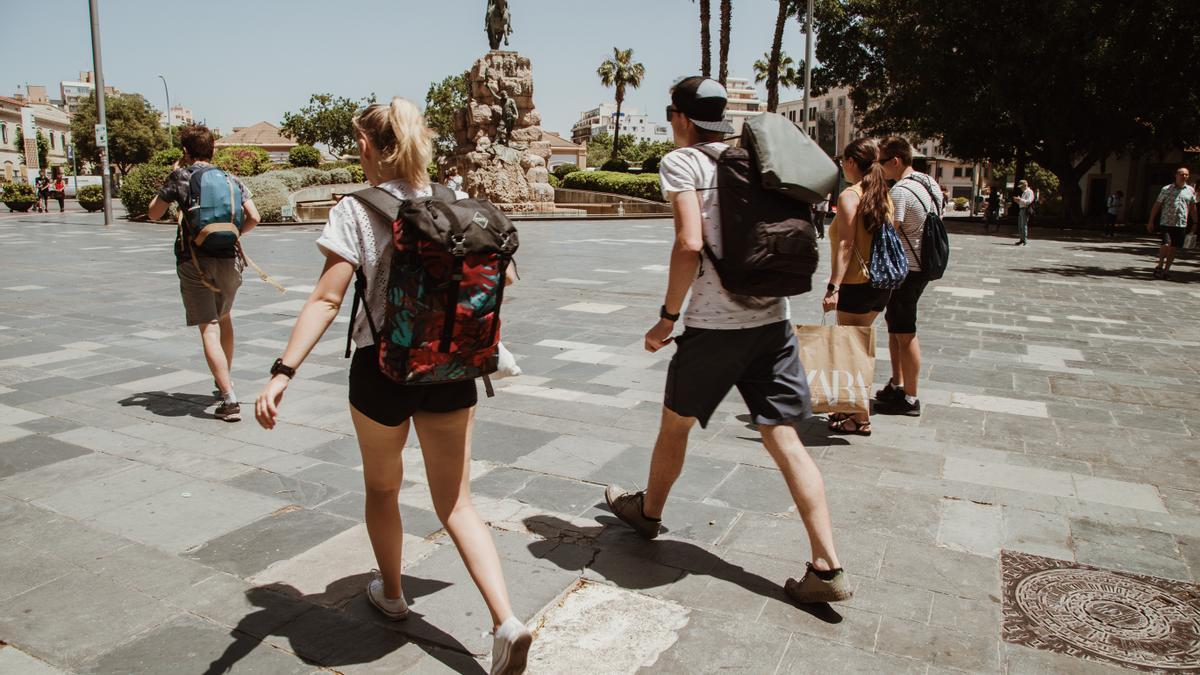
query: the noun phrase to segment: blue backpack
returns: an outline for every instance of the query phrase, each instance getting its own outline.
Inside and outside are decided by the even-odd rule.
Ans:
[[[908,273],[907,256],[893,225],[889,222],[884,222],[873,236],[869,265],[864,263],[861,256],[855,248],[856,255],[867,271],[870,285],[875,288],[884,289],[896,289],[903,283]]]
[[[243,203],[244,197],[238,183],[222,170],[213,166],[200,166],[195,169],[189,178],[189,202],[183,210],[181,223],[189,250],[194,254],[196,248],[211,256],[230,257],[236,253],[244,220]]]

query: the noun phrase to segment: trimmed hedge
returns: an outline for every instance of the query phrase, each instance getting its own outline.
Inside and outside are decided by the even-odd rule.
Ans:
[[[261,148],[253,146],[230,146],[218,150],[214,155],[213,163],[224,171],[239,176],[254,176],[268,169],[271,163],[268,153]]]
[[[329,171],[331,178],[331,183],[336,184],[350,183],[354,182],[350,171],[346,168],[334,168]]]
[[[562,187],[570,189],[578,189],[620,194],[659,202],[663,201],[658,174],[630,174],[607,171],[599,171],[593,172],[579,171],[567,175],[562,180]]]
[[[81,207],[90,212],[95,212],[103,209],[103,189],[102,185],[86,185],[79,189],[77,195],[77,201]]]
[[[551,173],[561,180],[564,177],[569,174],[580,170],[576,164],[570,163],[567,163],[555,166]]]
[[[294,167],[311,167],[315,168],[319,166],[322,158],[319,150],[310,145],[299,145],[294,147],[289,151],[288,158],[290,165]]]
[[[642,161],[641,168],[641,173],[658,173],[661,160],[661,156],[651,156]]]
[[[630,167],[630,163],[622,159],[611,159],[605,162],[604,162],[600,169],[601,171],[610,172],[620,172],[627,173]]]
[[[136,166],[122,179],[119,197],[130,218],[141,218],[147,215],[148,205],[158,193],[164,181],[172,170],[171,165],[161,165],[145,163]]]
[[[251,191],[253,200],[259,212],[261,222],[280,222],[282,218],[282,208],[288,204],[288,196],[291,191],[287,185],[276,176],[281,172],[271,172],[269,173],[243,179],[243,183]]]
[[[561,181],[557,175],[552,173],[548,175],[548,182],[553,188],[557,188],[561,187]]]

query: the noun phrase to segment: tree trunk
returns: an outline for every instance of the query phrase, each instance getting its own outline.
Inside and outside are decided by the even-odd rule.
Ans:
[[[732,7],[731,0],[721,0],[720,54],[719,55],[719,82],[725,87],[728,75],[728,59],[730,40],[730,31]]]
[[[701,44],[701,52],[702,62],[701,67],[702,75],[707,78],[711,77],[712,72],[711,61],[710,6],[710,0],[700,0]]]
[[[1018,148],[1015,153],[1013,183],[1014,191],[1019,182],[1025,178],[1027,157],[1026,159],[1026,154],[1022,148]]]
[[[767,84],[768,95],[767,108],[768,112],[775,112],[778,106],[779,92],[779,75],[781,56],[783,32],[788,15],[788,10],[792,0],[778,0],[779,6],[768,67]]]
[[[619,159],[619,137],[621,121],[621,112],[623,101],[623,96],[619,94],[616,100],[616,116],[612,151],[610,159]]]
[[[1063,200],[1064,215],[1068,223],[1074,225],[1084,223],[1082,207],[1082,196],[1083,192],[1078,182],[1078,177],[1073,180],[1067,180],[1068,176],[1061,176],[1056,173],[1059,179],[1059,191]]]

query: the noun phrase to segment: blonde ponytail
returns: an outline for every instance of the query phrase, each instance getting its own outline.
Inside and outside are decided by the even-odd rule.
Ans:
[[[366,136],[380,153],[380,164],[391,168],[397,177],[415,187],[423,187],[429,183],[427,168],[433,158],[432,141],[435,135],[428,127],[423,115],[414,103],[401,97],[394,97],[389,105],[376,104],[369,107],[354,118],[354,127]]]

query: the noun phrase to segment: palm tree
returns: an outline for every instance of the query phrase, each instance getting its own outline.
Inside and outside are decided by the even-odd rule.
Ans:
[[[700,30],[701,52],[701,70],[704,77],[711,77],[711,47],[710,24],[710,0],[699,0],[700,8]]]
[[[779,64],[776,70],[772,71],[770,63],[771,56],[769,52],[764,54],[762,58],[756,61],[753,66],[756,84],[768,81],[768,111],[773,112],[777,110],[778,102],[778,88],[783,87],[801,87],[803,83],[803,73],[796,65],[793,59],[785,53],[781,51],[779,55]],[[776,81],[774,85],[771,84],[771,76],[772,72],[776,73]]]
[[[778,105],[779,77],[782,66],[781,60],[782,52],[782,41],[785,24],[790,14],[794,11],[793,0],[778,0],[778,10],[771,50],[768,55],[767,88],[768,94],[767,109],[770,113],[776,111]],[[760,80],[756,76],[756,82]]]
[[[633,61],[633,48],[623,50],[613,47],[613,58],[603,61],[597,72],[604,86],[615,86],[616,120],[613,138],[613,158],[617,157],[620,149],[619,140],[621,117],[621,110],[625,96],[626,87],[638,88],[642,82],[645,72],[644,65]]]
[[[721,0],[720,52],[719,57],[719,82],[725,87],[728,75],[728,58],[730,39],[730,29],[732,9],[732,0]]]

